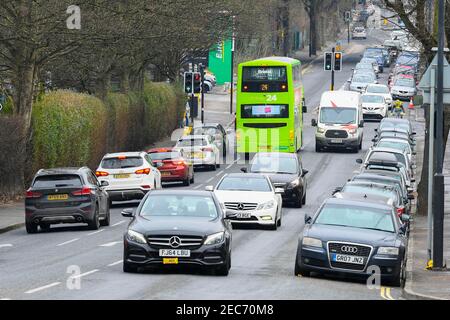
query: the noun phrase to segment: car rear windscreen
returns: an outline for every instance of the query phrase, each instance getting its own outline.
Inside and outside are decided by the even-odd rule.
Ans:
[[[112,158],[107,158],[102,161],[101,166],[102,168],[107,169],[119,169],[130,168],[139,167],[143,165],[143,159],[140,157],[128,157],[124,158],[118,157],[114,157]]]
[[[153,161],[158,160],[165,160],[176,159],[181,158],[181,154],[178,152],[174,151],[172,152],[161,152],[149,153],[150,157]]]
[[[49,175],[36,177],[36,178],[33,184],[33,188],[52,188],[73,187],[78,187],[82,186],[82,181],[78,175],[71,175],[61,174],[59,175]]]

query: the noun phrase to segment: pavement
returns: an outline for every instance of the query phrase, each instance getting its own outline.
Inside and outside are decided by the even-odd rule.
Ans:
[[[337,186],[343,185],[359,166],[354,160],[362,157],[369,148],[376,123],[366,123],[362,152],[356,154],[345,152],[330,152],[316,153],[314,147],[314,129],[310,124],[313,117],[312,107],[317,106],[322,92],[328,90],[329,82],[324,80],[323,68],[320,62],[312,63],[310,71],[304,74],[306,101],[309,108],[304,120],[304,149],[299,153],[304,168],[309,170],[308,177],[307,203],[302,209],[283,207],[283,225],[275,232],[250,228],[233,230],[232,267],[228,277],[215,277],[195,269],[165,270],[135,274],[122,273],[122,238],[130,219],[122,217],[120,213],[123,208],[136,207],[138,202],[114,203],[111,209],[111,226],[95,231],[88,231],[84,225],[64,225],[52,226],[51,231],[28,235],[23,226],[0,234],[0,268],[11,272],[0,272],[0,299],[84,299],[160,299],[187,300],[208,299],[212,300],[241,299],[286,299],[365,300],[394,300],[403,298],[401,289],[385,287],[371,288],[365,282],[328,276],[294,277],[294,265],[299,233],[303,230],[305,214],[312,215]],[[226,173],[239,172],[242,165],[234,161],[229,161],[215,171],[199,170],[195,172],[195,183],[188,187],[172,184],[163,186],[167,188],[203,190],[207,185],[215,185]],[[229,96],[213,93],[206,95],[205,108],[205,121],[226,124],[232,120],[229,110]],[[382,40],[383,34],[377,30],[365,40],[354,42],[352,52],[344,57],[343,71],[336,74],[336,86],[344,86],[351,73],[351,68],[359,59],[363,46]],[[18,203],[0,206],[0,225],[23,223],[23,206]],[[155,146],[173,145],[172,139],[168,138],[158,142]],[[387,75],[387,70],[382,76],[384,80]]]
[[[450,300],[450,269],[447,271],[433,271],[425,269],[428,261],[427,242],[427,217],[415,215],[410,236],[408,252],[407,275],[406,283],[403,293],[403,297],[407,299],[422,300],[442,300],[440,299]],[[448,139],[444,161],[445,188],[444,229],[444,261],[450,262],[450,190],[450,139]],[[417,159],[423,158],[425,120],[423,117],[423,109],[418,109],[412,112],[418,121],[416,123],[416,130],[418,139],[417,152]],[[420,169],[423,162],[419,160],[417,163],[419,171],[416,176],[420,177]]]

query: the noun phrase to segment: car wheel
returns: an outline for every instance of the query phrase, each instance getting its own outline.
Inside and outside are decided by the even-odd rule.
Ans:
[[[88,226],[90,230],[98,230],[100,226],[99,214],[98,205],[96,205],[93,219],[92,220],[88,222]]]
[[[282,215],[280,212],[280,217],[278,221],[277,222],[277,227],[281,227],[282,223]]]
[[[230,252],[225,263],[219,267],[218,266],[215,270],[215,274],[219,276],[228,276],[229,272],[229,271],[231,268],[231,254]]]
[[[362,138],[358,147],[359,150],[362,150],[362,146],[363,140]]]
[[[405,264],[406,263],[402,262],[399,272],[388,280],[388,285],[394,287],[401,287],[404,285],[405,275],[405,270],[404,266]]]
[[[138,271],[138,267],[132,264],[128,263],[124,261],[123,264],[123,272],[128,273],[137,273]]]
[[[191,182],[191,178],[190,180],[189,176],[183,181],[183,185],[185,186],[189,186]]]
[[[216,167],[217,169],[221,167],[221,164],[220,163],[216,163]]]
[[[275,217],[275,221],[274,224],[269,226],[269,230],[276,231],[278,228],[278,221]]]
[[[305,205],[306,203],[306,191],[302,199],[302,205]]]
[[[222,155],[224,159],[226,158],[227,154],[227,147],[225,143],[223,143],[223,148]]]
[[[218,170],[217,169],[217,164],[215,164],[211,166],[211,169],[214,171]]]
[[[51,224],[40,224],[39,226],[41,230],[45,232],[49,232],[51,228],[50,225]]]
[[[32,222],[26,222],[26,229],[27,233],[32,234],[37,233],[38,229],[38,226]]]
[[[303,189],[300,194],[296,200],[295,201],[294,206],[297,208],[302,208],[303,202],[303,200],[301,194],[303,193]]]
[[[109,226],[110,224],[110,201],[108,201],[107,209],[106,210],[105,217],[104,219],[100,221],[100,225],[103,226]]]
[[[295,264],[295,268],[294,272],[295,276],[299,276],[300,275],[304,277],[309,277],[310,275],[310,271],[307,271],[302,265],[301,261],[299,261],[298,249],[297,251],[297,255]]]
[[[323,151],[322,150],[321,146],[316,143],[315,147],[315,151],[319,153],[319,152]]]
[[[194,174],[192,174],[192,177],[190,179],[190,183],[193,184],[194,184]]]

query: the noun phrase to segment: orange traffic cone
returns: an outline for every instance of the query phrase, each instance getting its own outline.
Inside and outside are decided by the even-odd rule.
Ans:
[[[410,102],[408,106],[409,109],[414,109],[413,97],[412,99],[411,97]]]

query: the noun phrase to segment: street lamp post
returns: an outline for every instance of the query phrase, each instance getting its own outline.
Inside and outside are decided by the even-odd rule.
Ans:
[[[231,58],[231,77],[230,81],[231,85],[230,92],[230,114],[233,114],[233,108],[234,80],[234,62],[235,42],[235,17],[233,14],[232,19],[232,39]]]

